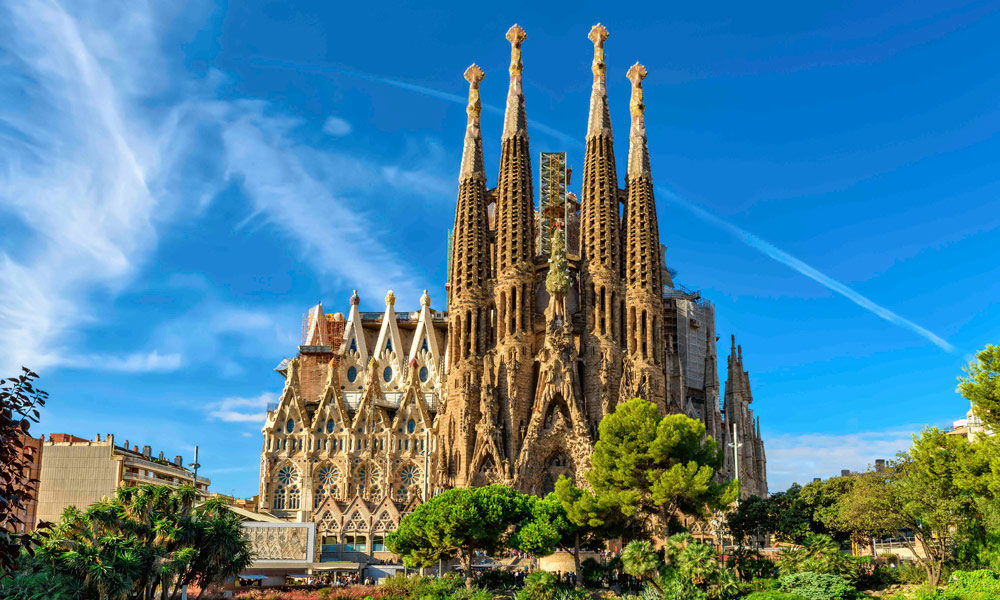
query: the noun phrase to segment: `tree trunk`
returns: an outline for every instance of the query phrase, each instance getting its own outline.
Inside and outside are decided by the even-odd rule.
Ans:
[[[472,565],[472,551],[459,551],[459,557],[465,576],[466,589],[471,590],[473,586]]]
[[[580,546],[579,533],[575,533],[575,543],[573,551],[574,565],[576,578],[573,586],[577,588],[581,587],[582,579],[582,574],[580,556]]]

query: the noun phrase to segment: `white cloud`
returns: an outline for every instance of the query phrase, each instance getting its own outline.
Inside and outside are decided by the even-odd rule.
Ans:
[[[812,433],[794,434],[766,437],[765,442],[768,482],[771,491],[783,491],[793,483],[804,485],[816,477],[824,478],[839,475],[842,469],[861,471],[872,465],[876,459],[893,459],[897,453],[910,447],[912,443],[912,435],[922,428],[918,425],[837,435]]]
[[[452,195],[452,186],[430,172],[435,167],[403,169],[345,152],[318,149],[295,142],[291,130],[302,123],[266,102],[249,99],[226,101],[216,98],[216,87],[226,76],[213,71],[204,80],[178,74],[181,58],[163,54],[165,28],[178,16],[161,14],[170,6],[134,3],[111,10],[103,3],[61,5],[55,1],[30,2],[15,0],[0,7],[0,223],[20,228],[0,246],[0,372],[16,372],[22,363],[37,370],[85,363],[121,371],[165,370],[194,362],[182,349],[158,346],[145,356],[126,347],[108,356],[86,356],[80,330],[98,322],[101,309],[94,299],[110,300],[127,287],[155,250],[160,228],[170,225],[183,207],[199,210],[234,180],[248,195],[253,215],[287,236],[317,273],[345,285],[381,294],[388,288],[415,299],[424,286],[416,284],[412,269],[384,243],[384,222],[370,212],[386,189],[406,188],[409,192]],[[325,123],[328,135],[346,135],[352,126],[338,116]],[[238,363],[227,363],[226,372],[239,373]]]
[[[266,416],[265,410],[268,403],[277,399],[273,393],[266,392],[256,397],[229,397],[217,402],[209,404],[206,408],[211,418],[227,422],[263,424]]]
[[[324,132],[333,137],[341,137],[350,134],[352,130],[352,126],[348,121],[336,116],[331,116],[325,121],[323,128]]]
[[[110,371],[134,373],[161,372],[168,372],[178,370],[183,364],[183,357],[177,353],[160,354],[157,350],[146,353],[135,353],[123,356],[104,354],[95,354],[61,359],[57,365],[70,367],[91,369],[99,371]]]

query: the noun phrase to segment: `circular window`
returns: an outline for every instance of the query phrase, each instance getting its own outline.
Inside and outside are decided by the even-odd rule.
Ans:
[[[335,428],[335,422],[331,419],[327,421],[326,425],[326,429],[327,433],[333,433],[333,432]]]
[[[392,378],[392,368],[387,366],[384,370],[383,373],[383,378],[385,382],[389,382]]]
[[[293,433],[294,431],[295,426],[294,421],[293,419],[288,419],[286,423],[286,432],[289,433]]]
[[[352,366],[347,369],[347,377],[348,381],[353,383],[357,377],[357,371],[356,367]]]
[[[279,470],[277,478],[279,484],[286,486],[296,481],[297,481],[298,475],[297,471],[294,467],[286,465]]]
[[[426,382],[428,378],[428,370],[426,366],[422,366],[419,371],[419,378],[421,382]]]
[[[414,433],[416,424],[414,419],[410,419],[407,423],[407,432],[411,434]]]
[[[322,468],[319,473],[318,478],[322,485],[331,486],[340,478],[339,470],[334,466],[327,465]]]
[[[401,470],[400,477],[401,482],[406,486],[410,486],[417,482],[417,481],[420,476],[420,471],[415,467],[411,465],[408,465]]]

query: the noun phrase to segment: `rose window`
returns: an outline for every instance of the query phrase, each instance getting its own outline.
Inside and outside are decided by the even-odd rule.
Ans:
[[[419,478],[420,474],[419,470],[414,466],[410,465],[403,468],[400,474],[400,479],[404,486],[409,486],[415,484]]]

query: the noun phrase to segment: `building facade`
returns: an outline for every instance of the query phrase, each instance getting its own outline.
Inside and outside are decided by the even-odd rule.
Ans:
[[[297,355],[277,367],[286,380],[279,401],[269,408],[263,430],[260,485],[260,508],[284,519],[317,523],[316,539],[356,544],[358,532],[364,531],[366,548],[397,524],[399,515],[441,488],[503,483],[535,495],[551,491],[560,474],[582,481],[601,421],[622,400],[643,396],[666,413],[683,413],[704,422],[708,432],[726,451],[721,477],[739,476],[746,494],[767,495],[766,460],[741,349],[732,342],[724,396],[720,394],[714,306],[699,295],[674,283],[661,242],[646,132],[642,83],[647,70],[637,63],[625,74],[631,82],[629,148],[624,180],[617,175],[603,51],[609,33],[599,24],[591,30],[593,78],[580,194],[544,191],[536,206],[522,75],[524,30],[515,25],[507,32],[511,55],[498,177],[494,187],[488,187],[480,124],[482,69],[473,64],[465,73],[469,97],[454,224],[449,251],[446,310],[434,310],[426,290],[417,311],[397,313],[391,290],[377,312],[361,312],[358,292],[351,297],[348,314],[327,314],[321,304],[308,310]],[[556,183],[569,183],[568,171]],[[554,181],[543,169],[543,183]]]
[[[114,496],[119,487],[146,483],[176,487],[194,484],[193,472],[183,466],[182,456],[175,456],[172,462],[165,459],[162,452],[153,457],[150,446],[145,446],[140,450],[138,446],[129,447],[128,439],[122,444],[116,444],[114,435],[108,434],[102,439],[100,433],[92,440],[61,433],[52,433],[47,441],[43,439],[39,475],[36,521],[57,522],[65,508],[71,505],[83,509],[104,498]],[[197,489],[206,494],[211,480],[198,476]]]

